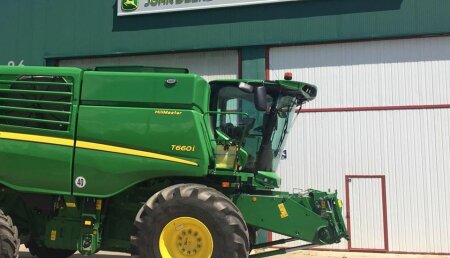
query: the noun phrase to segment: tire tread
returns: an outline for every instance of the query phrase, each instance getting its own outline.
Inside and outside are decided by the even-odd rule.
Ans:
[[[0,257],[5,258],[17,258],[19,255],[20,240],[19,240],[17,227],[13,223],[11,217],[4,214],[4,212],[0,210]]]
[[[222,193],[212,188],[198,184],[178,184],[166,188],[153,195],[143,206],[137,214],[133,229],[134,235],[132,235],[130,241],[132,258],[151,258],[153,256],[145,252],[142,245],[148,244],[148,239],[144,239],[146,234],[141,233],[146,226],[151,228],[154,219],[150,213],[166,202],[179,199],[184,200],[194,199],[199,200],[205,203],[205,209],[210,209],[217,213],[222,213],[225,217],[226,227],[230,229],[230,237],[226,240],[233,243],[231,248],[227,249],[226,254],[215,254],[213,257],[239,258],[248,256],[250,248],[248,228],[238,208]]]

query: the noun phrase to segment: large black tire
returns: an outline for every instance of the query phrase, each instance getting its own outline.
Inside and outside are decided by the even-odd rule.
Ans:
[[[18,236],[18,232],[17,228],[13,223],[10,217],[6,215],[0,209],[0,258],[17,258],[19,255],[19,251],[20,241]]]
[[[214,189],[202,185],[194,184],[180,184],[166,188],[152,196],[140,210],[137,215],[135,220],[133,232],[131,238],[131,250],[132,258],[158,258],[162,257],[159,246],[160,242],[160,237],[165,227],[175,220],[181,218],[193,218],[204,224],[212,237],[212,258],[243,258],[248,257],[249,249],[249,236],[247,227],[237,207],[226,196]]]
[[[25,245],[29,250],[30,254],[39,258],[67,258],[73,255],[76,251],[72,250],[58,249],[47,248],[47,247],[37,245],[35,242],[29,242]]]

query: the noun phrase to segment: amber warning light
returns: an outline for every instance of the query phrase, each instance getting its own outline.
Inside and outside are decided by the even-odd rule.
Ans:
[[[285,72],[284,75],[284,80],[292,80],[292,72]]]

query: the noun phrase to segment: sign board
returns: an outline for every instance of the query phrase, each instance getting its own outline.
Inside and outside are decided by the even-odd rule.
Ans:
[[[293,1],[302,1],[300,0],[118,0],[118,16],[147,14],[167,12],[171,12],[192,10],[214,8],[218,8],[248,5],[263,4],[284,2]]]

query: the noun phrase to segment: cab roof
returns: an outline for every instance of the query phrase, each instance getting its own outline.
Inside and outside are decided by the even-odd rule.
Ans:
[[[268,91],[275,91],[279,89],[284,93],[290,95],[294,95],[301,100],[308,101],[312,100],[316,97],[317,93],[317,87],[314,85],[298,81],[284,80],[276,80],[272,81],[268,80],[259,80],[237,79],[229,79],[225,80],[215,80],[210,82],[210,85],[215,86],[239,86],[240,83],[245,83],[249,84],[253,86],[259,86],[264,85]]]

